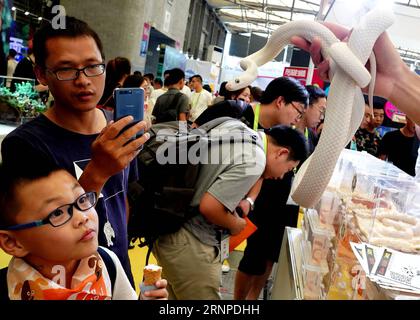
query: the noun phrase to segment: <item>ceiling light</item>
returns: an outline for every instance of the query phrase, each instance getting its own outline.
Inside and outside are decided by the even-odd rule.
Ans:
[[[41,21],[42,21],[43,18],[42,17],[38,17],[38,20]]]
[[[13,6],[11,9],[12,11],[16,11],[16,7]]]
[[[24,14],[27,16],[30,14],[27,10]]]

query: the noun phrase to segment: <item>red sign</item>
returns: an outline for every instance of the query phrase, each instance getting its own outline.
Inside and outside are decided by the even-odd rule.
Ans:
[[[283,76],[290,77],[292,77],[298,80],[304,85],[306,85],[306,81],[308,74],[308,68],[306,67],[285,67]],[[321,80],[318,73],[318,69],[314,68],[313,76],[311,84],[317,84],[321,89],[324,87],[324,83],[322,79]]]
[[[299,80],[303,79],[306,83],[306,80],[308,72],[308,68],[302,67],[285,67],[284,72],[284,76],[288,77],[292,77]]]

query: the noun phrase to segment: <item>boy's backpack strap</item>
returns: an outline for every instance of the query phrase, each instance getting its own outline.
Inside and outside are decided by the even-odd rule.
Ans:
[[[5,268],[0,269],[0,301],[4,301],[9,300],[8,290],[7,281],[7,273],[8,269],[7,267]]]
[[[111,291],[113,292],[114,287],[116,278],[116,267],[114,262],[110,255],[105,251],[102,247],[98,246],[98,252],[103,260],[108,272],[110,278],[111,284]]]

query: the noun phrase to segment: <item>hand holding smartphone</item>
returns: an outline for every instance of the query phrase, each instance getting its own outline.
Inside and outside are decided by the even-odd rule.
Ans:
[[[143,120],[144,116],[144,90],[141,88],[116,88],[114,91],[115,108],[114,113],[114,120],[117,121],[122,118],[129,115],[133,116],[134,119],[133,122],[128,125],[121,130],[120,134],[132,126],[139,122]],[[144,133],[143,129],[136,134],[136,138],[141,137]]]

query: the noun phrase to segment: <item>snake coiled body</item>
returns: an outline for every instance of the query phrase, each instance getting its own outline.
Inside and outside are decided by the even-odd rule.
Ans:
[[[262,49],[243,59],[240,64],[245,71],[237,78],[227,83],[228,90],[236,90],[251,84],[258,76],[258,67],[274,59],[289,42],[292,36],[299,36],[311,42],[316,37],[321,40],[321,54],[330,61],[330,76],[331,81],[323,130],[318,144],[313,153],[303,164],[297,173],[292,186],[291,196],[296,203],[307,208],[311,208],[318,202],[329,182],[340,154],[343,149],[350,141],[362,121],[364,110],[364,101],[361,89],[371,84],[372,76],[364,66],[372,53],[373,47],[377,39],[394,21],[394,16],[389,9],[377,7],[362,18],[358,26],[354,27],[347,42],[341,42],[326,26],[314,21],[294,21],[283,25],[276,30]]]

